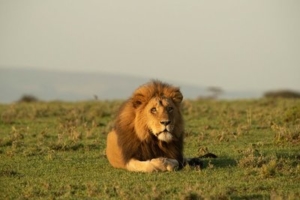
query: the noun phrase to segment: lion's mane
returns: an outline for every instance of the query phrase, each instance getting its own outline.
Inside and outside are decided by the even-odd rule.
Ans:
[[[117,142],[122,152],[123,162],[126,164],[130,159],[134,158],[138,160],[143,161],[159,157],[164,157],[176,159],[179,163],[179,168],[183,168],[183,140],[184,126],[182,116],[180,109],[180,104],[183,97],[179,89],[168,84],[155,80],[139,87],[128,100],[123,103],[116,117],[114,129],[117,135]],[[169,143],[157,139],[157,137],[150,133],[145,124],[148,119],[143,116],[142,112],[144,112],[145,107],[150,100],[156,97],[163,97],[170,98],[174,103],[177,109],[174,113],[176,116],[176,122],[173,132],[172,130],[173,140]]]

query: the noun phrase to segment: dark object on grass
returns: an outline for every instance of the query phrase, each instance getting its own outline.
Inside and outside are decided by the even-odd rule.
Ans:
[[[187,162],[189,166],[196,167],[200,167],[200,169],[203,168],[203,163],[200,158],[191,158],[193,159],[189,159]]]
[[[212,153],[208,153],[199,157],[197,158],[216,158],[218,157],[214,154]]]
[[[203,161],[200,159],[205,158],[217,158],[217,156],[215,154],[211,153],[207,153],[207,154],[194,158],[188,159],[187,162],[188,165],[194,167],[198,167],[203,168]]]

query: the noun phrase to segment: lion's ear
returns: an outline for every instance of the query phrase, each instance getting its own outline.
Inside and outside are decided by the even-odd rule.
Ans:
[[[144,101],[144,97],[145,98],[142,94],[135,94],[131,99],[132,104],[134,108],[136,108],[140,106]]]
[[[183,96],[179,89],[177,90],[172,94],[172,98],[175,103],[180,104],[182,102],[183,98]]]

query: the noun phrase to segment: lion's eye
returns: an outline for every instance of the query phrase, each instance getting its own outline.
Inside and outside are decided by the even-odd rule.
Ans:
[[[151,108],[150,112],[152,113],[156,113],[157,109],[154,107],[152,108]]]
[[[173,111],[173,107],[167,107],[167,111],[170,112],[172,112]]]

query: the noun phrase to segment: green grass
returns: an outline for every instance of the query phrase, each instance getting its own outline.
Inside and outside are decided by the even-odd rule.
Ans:
[[[186,166],[183,170],[174,172],[151,173],[138,173],[112,168],[109,164],[105,156],[106,135],[112,126],[111,122],[121,102],[117,101],[102,101],[71,103],[59,102],[20,103],[0,106],[0,199],[139,199],[294,199],[300,199],[300,163],[300,100],[271,99],[228,101],[183,101],[183,114],[185,119],[186,135],[184,152],[187,157],[195,157],[210,152],[219,155],[216,159],[203,159],[204,168]]]

